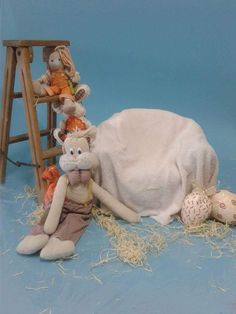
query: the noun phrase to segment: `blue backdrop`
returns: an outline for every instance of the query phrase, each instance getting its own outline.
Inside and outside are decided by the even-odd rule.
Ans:
[[[67,39],[71,41],[71,52],[75,63],[81,74],[82,82],[90,85],[92,92],[85,104],[89,118],[94,124],[98,124],[122,109],[132,107],[159,108],[172,111],[194,119],[201,125],[219,157],[221,186],[228,187],[236,191],[236,13],[236,0],[55,0],[0,0],[0,39]],[[128,266],[118,263],[120,268],[125,274],[119,278],[113,277],[107,266],[100,273],[105,284],[100,285],[85,279],[79,282],[55,274],[55,264],[40,262],[38,256],[26,259],[16,255],[15,247],[22,233],[28,227],[15,223],[26,209],[18,203],[14,203],[14,191],[21,192],[24,185],[33,183],[32,169],[8,167],[8,180],[6,185],[1,187],[0,202],[2,206],[0,224],[0,252],[10,252],[0,257],[0,285],[2,308],[0,303],[0,313],[42,313],[45,308],[53,307],[52,314],[70,313],[93,314],[119,313],[158,314],[180,313],[185,314],[215,313],[235,314],[235,258],[202,259],[202,241],[189,248],[173,244],[160,258],[152,260],[153,273],[146,273],[138,269],[125,273]],[[97,259],[103,247],[108,245],[104,232],[93,223],[77,247],[82,260],[67,262],[67,267],[78,267],[79,274],[83,276],[90,272],[89,263]],[[26,131],[22,100],[15,101],[13,113],[12,134]],[[10,146],[9,155],[14,159],[30,161],[27,142]],[[48,290],[36,293],[25,288],[36,280],[49,282],[56,275],[56,285]],[[40,76],[46,70],[39,52],[36,48],[32,72],[33,78]],[[5,53],[4,47],[0,47],[0,92],[2,92],[3,68]],[[45,105],[39,105],[39,122],[42,129],[45,123]],[[23,274],[14,279],[12,274]],[[16,81],[16,91],[20,87]]]
[[[0,29],[1,39],[69,39],[71,43],[71,52],[75,63],[81,74],[82,82],[91,85],[92,93],[85,103],[88,117],[94,124],[98,124],[116,112],[129,107],[160,108],[173,111],[192,118],[200,123],[218,154],[221,163],[234,159],[236,155],[234,140],[236,136],[236,111],[235,107],[236,101],[236,2],[232,0],[200,0],[196,1],[182,0],[121,0],[117,1],[111,0],[90,1],[82,0],[42,0],[38,1],[28,0],[0,0],[1,18]],[[14,106],[12,134],[25,131],[25,122],[23,108],[17,100],[18,105]],[[34,79],[46,70],[41,60],[40,52],[36,50],[32,71]],[[10,154],[24,159],[27,143],[13,145],[10,149]],[[44,126],[45,120],[44,105],[39,108],[40,127]],[[3,67],[5,52],[1,46],[1,84],[3,77]]]
[[[232,0],[200,0],[196,1],[182,0],[121,0],[117,1],[111,0],[67,0],[36,1],[30,0],[1,0],[1,39],[69,39],[71,43],[71,51],[75,63],[81,74],[82,81],[91,85],[92,93],[85,103],[90,121],[97,124],[116,112],[128,107],[146,107],[167,109],[191,117],[201,124],[213,145],[222,159],[232,158],[233,139],[236,134],[235,124],[236,116],[235,106],[236,100],[236,2]],[[37,78],[46,69],[40,58],[36,53],[33,69],[33,77]],[[22,106],[18,106],[18,120],[14,127],[14,133],[25,124]],[[3,76],[2,70],[5,49],[1,48],[1,81]],[[44,116],[42,115],[39,122],[43,124]]]

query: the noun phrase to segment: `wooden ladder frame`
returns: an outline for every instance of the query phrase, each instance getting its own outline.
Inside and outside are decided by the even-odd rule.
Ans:
[[[53,110],[51,104],[58,100],[58,96],[53,96],[39,97],[34,95],[33,91],[30,64],[33,60],[33,46],[43,46],[43,61],[47,62],[49,54],[54,50],[56,46],[61,45],[70,46],[70,41],[52,40],[12,40],[6,40],[2,42],[6,49],[6,59],[4,76],[2,100],[2,107],[0,125],[0,183],[4,183],[6,178],[6,172],[8,148],[9,144],[17,143],[22,141],[29,140],[32,158],[37,193],[39,202],[43,200],[45,189],[45,183],[42,177],[42,173],[44,169],[44,160],[48,160],[50,165],[57,155],[61,154],[61,147],[55,146],[55,142],[51,134],[51,130],[56,127],[56,114]],[[12,110],[13,101],[17,98],[23,98],[28,134],[26,133],[10,137],[10,133]],[[47,103],[47,125],[46,129],[40,131],[39,128],[37,113],[37,105],[41,103]],[[14,88],[16,68],[18,68],[21,92],[14,92]],[[43,151],[41,143],[41,136],[47,136],[47,149]]]

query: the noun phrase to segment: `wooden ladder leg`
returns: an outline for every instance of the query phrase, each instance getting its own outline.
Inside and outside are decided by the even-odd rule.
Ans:
[[[6,54],[6,59],[4,79],[3,87],[2,102],[1,120],[0,125],[0,151],[1,149],[0,156],[0,183],[4,183],[6,175],[6,156],[8,152],[9,139],[11,119],[12,110],[12,106],[14,95],[15,69],[16,71],[16,60],[15,49],[11,47],[7,47]]]
[[[32,83],[32,79],[30,69],[30,49],[26,47],[18,48],[16,53],[18,65],[20,81],[24,102],[25,113],[29,136],[29,140],[31,151],[33,164],[35,164],[34,171],[36,182],[36,188],[38,196],[39,202],[43,200],[45,189],[45,183],[42,178],[42,173],[44,169],[43,155],[39,128],[35,100],[33,92]]]
[[[56,113],[52,108],[52,104],[53,103],[49,102],[47,104],[47,129],[52,130],[55,128],[56,128],[56,123],[57,119]],[[55,146],[56,142],[53,136],[53,134],[49,134],[47,137],[47,148],[51,148]],[[51,165],[56,163],[56,159],[55,157],[53,158],[48,159],[48,165]]]

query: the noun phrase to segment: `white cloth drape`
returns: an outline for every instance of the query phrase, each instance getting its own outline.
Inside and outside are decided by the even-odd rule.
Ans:
[[[129,207],[144,216],[152,216],[163,225],[171,221],[171,216],[177,213],[181,208],[184,197],[190,192],[192,183],[196,182],[206,188],[216,184],[218,168],[217,156],[207,140],[200,126],[192,120],[167,111],[151,109],[128,109],[116,114],[98,126],[96,139],[93,146],[93,150],[97,155],[101,164],[101,185],[108,191]]]

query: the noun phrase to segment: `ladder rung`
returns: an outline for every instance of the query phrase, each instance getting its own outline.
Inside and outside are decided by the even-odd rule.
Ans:
[[[35,95],[34,98],[35,96],[35,104],[42,103],[54,102],[59,100],[59,96],[58,95],[52,96],[39,96]],[[20,92],[15,92],[14,94],[14,98],[22,98],[22,93]]]
[[[15,92],[14,94],[14,98],[22,98],[22,93],[20,92]]]
[[[70,45],[70,41],[66,40],[3,40],[3,46],[14,47],[23,47],[40,46],[44,46],[55,47],[59,45],[63,45],[68,46]]]
[[[10,137],[9,140],[9,144],[11,144],[27,140],[29,139],[29,137],[28,133],[23,133],[25,134],[22,134]],[[40,131],[40,136],[46,136],[50,134],[51,130],[45,129]]]
[[[43,103],[54,102],[59,100],[59,96],[57,95],[55,96],[46,96],[38,97],[40,96],[35,96],[35,101],[36,105],[38,103]]]
[[[43,151],[43,159],[49,159],[57,156],[62,154],[62,148],[59,146],[55,146],[57,147],[53,147]]]

